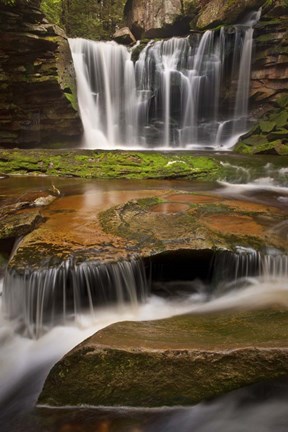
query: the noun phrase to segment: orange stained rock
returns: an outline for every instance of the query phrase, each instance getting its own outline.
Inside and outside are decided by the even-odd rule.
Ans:
[[[189,209],[189,205],[181,203],[165,202],[167,203],[162,203],[157,205],[150,208],[150,211],[158,213],[176,213],[185,211]]]
[[[177,202],[194,204],[211,203],[217,203],[219,202],[219,198],[214,196],[204,195],[193,194],[183,193],[178,194],[169,195],[166,199],[170,202]]]
[[[202,222],[207,225],[211,229],[224,233],[249,236],[260,236],[265,233],[264,227],[259,224],[250,217],[248,216],[234,215],[219,214],[215,215],[203,216]]]
[[[98,213],[116,205],[122,204],[129,200],[162,195],[163,191],[149,191],[112,191],[106,192],[100,191],[83,193],[83,195],[67,196],[59,199],[54,202],[47,208],[42,211],[43,216],[47,217],[47,221],[37,230],[33,232],[33,236],[27,236],[25,240],[26,245],[29,245],[30,239],[33,244],[38,244],[41,250],[41,243],[53,245],[61,245],[62,251],[71,252],[79,249],[93,247],[93,248],[102,247],[106,244],[112,244],[113,247],[122,249],[130,243],[128,241],[104,232],[98,220]]]

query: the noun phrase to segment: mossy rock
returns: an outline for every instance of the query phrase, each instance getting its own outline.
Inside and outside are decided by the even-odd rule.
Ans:
[[[269,142],[268,141],[264,143],[257,145],[252,146],[247,144],[245,141],[241,141],[236,145],[235,150],[237,152],[241,154],[260,155],[268,154],[271,155],[287,155],[288,149],[288,145],[287,145],[281,141],[283,140],[276,139],[276,140]]]
[[[286,310],[265,309],[256,311],[244,311],[213,313],[198,315],[189,314],[168,319],[148,322],[129,322],[117,323],[102,330],[76,347],[54,366],[46,381],[38,403],[53,406],[73,406],[77,405],[153,407],[184,405],[190,405],[219,395],[237,388],[261,381],[288,375],[288,314]]]
[[[136,179],[174,179],[179,178],[212,180],[217,178],[221,169],[220,163],[214,157],[201,156],[197,156],[181,153],[177,154],[170,153],[142,152],[75,150],[70,151],[64,150],[0,150],[0,172],[14,174],[42,174],[88,178],[111,179],[115,178]]]
[[[26,211],[19,212],[0,217],[0,239],[17,238],[25,235],[32,231],[44,221],[44,218],[40,214],[38,210],[32,210]]]
[[[276,126],[276,123],[269,121],[268,121],[263,120],[259,122],[259,125],[261,132],[267,133],[272,131]]]
[[[278,98],[277,98],[276,102],[279,107],[283,108],[288,107],[288,94],[284,94],[282,95]]]

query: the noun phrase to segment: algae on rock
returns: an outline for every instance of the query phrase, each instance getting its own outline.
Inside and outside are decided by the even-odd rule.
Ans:
[[[264,309],[256,311],[236,311],[221,313],[189,314],[163,320],[140,322],[124,322],[108,326],[77,346],[53,367],[46,381],[38,402],[54,406],[78,405],[152,407],[190,405],[252,383],[288,375],[288,354],[287,337],[288,315],[286,310]]]

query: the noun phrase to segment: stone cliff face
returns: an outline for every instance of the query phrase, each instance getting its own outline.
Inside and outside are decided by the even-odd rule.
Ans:
[[[251,82],[251,92],[250,105],[252,115],[260,120],[249,134],[244,138],[237,148],[242,152],[273,153],[288,154],[288,29],[288,9],[284,2],[278,1],[269,9],[263,11],[263,15],[254,32],[255,47],[253,59]]]
[[[185,34],[189,30],[189,26],[187,26],[189,18],[185,24],[179,22],[183,12],[181,0],[171,0],[167,1],[159,0],[150,0],[146,1],[142,0],[128,0],[125,9],[125,13],[126,21],[132,32],[138,39],[142,37],[169,37],[174,35]]]
[[[63,146],[65,142],[80,136],[82,132],[82,126],[78,115],[76,99],[74,73],[70,51],[66,37],[60,28],[47,22],[37,7],[39,2],[28,2],[18,1],[11,5],[0,4],[0,37],[1,41],[0,60],[0,146],[45,146],[52,143],[58,143]]]
[[[288,88],[288,33],[287,29],[288,22],[287,9],[278,10],[278,13],[273,9],[263,16],[257,25],[254,33],[255,45],[254,61],[251,80],[251,95],[255,104],[267,103],[272,104],[282,92],[286,92]]]
[[[125,15],[127,24],[130,28],[137,38],[150,37],[167,37],[186,34],[191,30],[215,27],[221,24],[232,24],[237,22],[249,11],[257,9],[266,2],[262,0],[232,0],[228,2],[223,0],[171,0],[167,1],[159,0],[128,0],[125,9]]]

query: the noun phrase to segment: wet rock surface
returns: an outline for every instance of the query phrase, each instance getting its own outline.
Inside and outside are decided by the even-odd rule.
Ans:
[[[45,217],[41,213],[40,209],[52,203],[57,198],[59,191],[55,190],[56,188],[51,187],[51,189],[33,191],[21,193],[22,192],[13,191],[9,194],[0,195],[0,202],[1,206],[0,211],[0,240],[7,239],[15,239],[24,236],[32,231],[45,221]]]
[[[83,196],[65,197],[54,202],[42,214],[48,220],[41,227],[24,238],[10,261],[9,267],[21,273],[27,268],[39,268],[74,257],[79,262],[87,260],[102,263],[114,262],[153,255],[167,251],[184,250],[220,250],[225,249],[233,251],[238,245],[252,247],[261,251],[266,244],[281,250],[287,247],[286,239],[272,228],[277,222],[281,223],[285,218],[285,214],[279,209],[272,209],[264,205],[223,199],[207,194],[154,191],[121,191],[113,193],[113,204],[109,193],[93,193]]]
[[[256,311],[237,311],[224,314],[212,313],[201,315],[189,314],[163,320],[144,322],[125,322],[112,325],[100,331],[76,347],[54,366],[47,379],[38,403],[56,406],[78,405],[139,406],[145,407],[188,405],[207,399],[239,387],[268,379],[287,375],[288,371],[287,323],[288,317],[287,311],[265,309]]]

